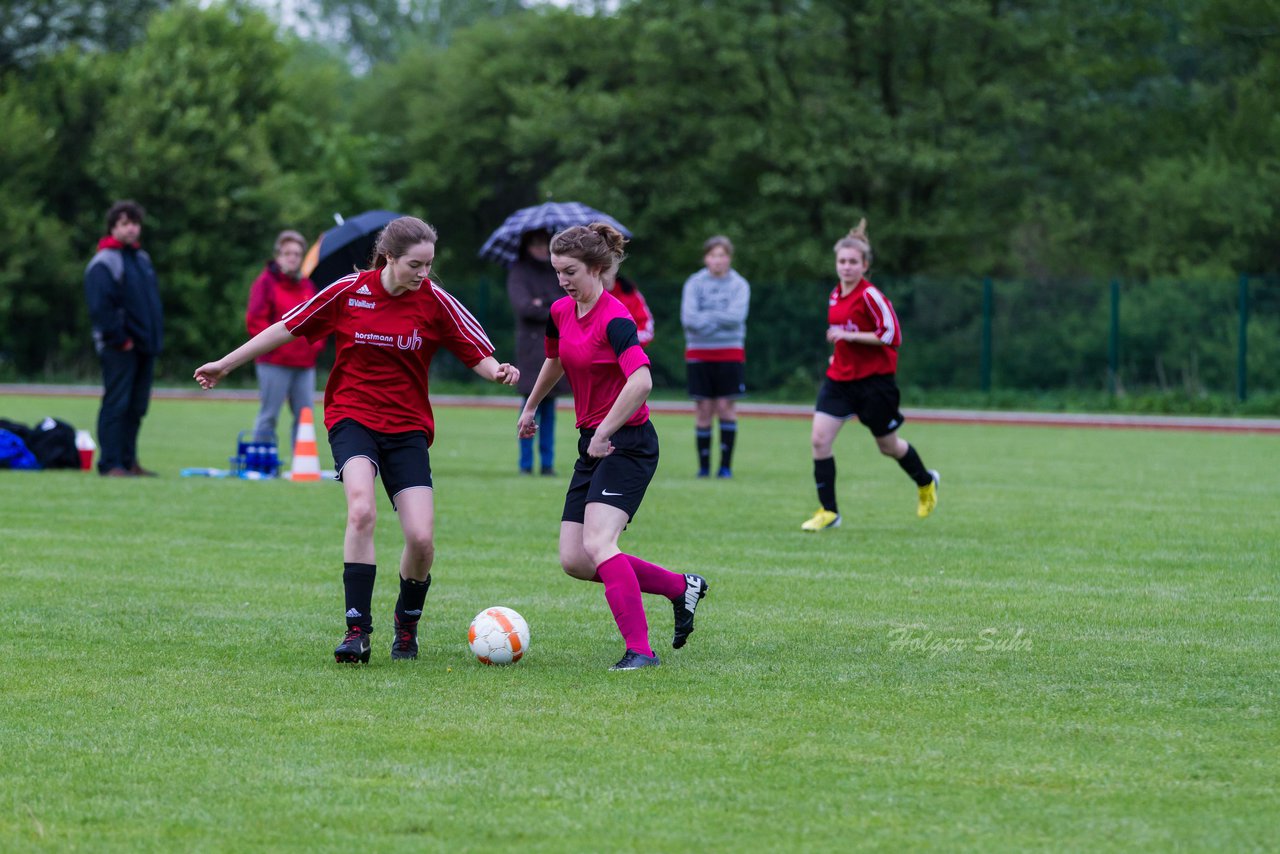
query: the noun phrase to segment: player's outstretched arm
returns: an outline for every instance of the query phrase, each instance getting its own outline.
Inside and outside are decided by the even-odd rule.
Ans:
[[[476,374],[487,380],[506,385],[514,385],[519,381],[520,372],[516,367],[508,363],[499,363],[494,357],[490,356],[477,363],[472,369]]]
[[[518,437],[529,438],[536,434],[537,426],[535,420],[535,413],[548,392],[552,389],[564,374],[563,366],[559,358],[546,358],[534,386],[518,420],[517,427]]]
[[[293,339],[294,335],[285,326],[284,321],[279,321],[264,330],[219,360],[207,363],[197,368],[193,375],[195,380],[205,389],[211,389],[235,368],[244,363],[272,351]]]

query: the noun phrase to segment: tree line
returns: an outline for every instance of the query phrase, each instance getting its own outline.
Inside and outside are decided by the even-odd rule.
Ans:
[[[166,308],[167,344],[160,371],[173,380],[242,339],[245,295],[279,228],[293,227],[312,237],[333,224],[332,215],[382,207],[422,216],[440,229],[438,273],[465,301],[484,300],[490,330],[501,345],[510,326],[498,268],[475,258],[480,244],[509,212],[548,198],[581,201],[611,213],[635,232],[628,269],[665,313],[709,234],[725,233],[739,246],[735,266],[753,282],[753,382],[778,387],[822,367],[822,337],[803,334],[822,314],[834,241],[866,215],[876,253],[871,279],[895,282],[919,382],[964,385],[955,354],[976,348],[977,286],[985,276],[1009,283],[999,291],[1023,313],[1003,319],[1008,368],[998,379],[1016,386],[1102,383],[1095,359],[1107,281],[1124,281],[1128,367],[1134,383],[1230,371],[1237,277],[1280,271],[1280,53],[1278,0],[1054,0],[633,0],[608,13],[522,6],[514,2],[321,2],[337,39],[301,39],[246,2],[23,2],[0,37],[0,377],[95,376],[81,277],[112,199],[134,197],[149,210],[144,240],[157,264]],[[1249,329],[1264,355],[1280,337],[1272,291],[1261,282]],[[679,373],[678,321],[671,312],[663,325],[663,377]],[[1268,357],[1260,382],[1280,387]]]

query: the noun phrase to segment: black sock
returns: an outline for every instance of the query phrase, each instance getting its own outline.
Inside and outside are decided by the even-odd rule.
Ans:
[[[819,499],[824,509],[839,513],[836,501],[836,468],[834,457],[814,460],[814,477]]]
[[[431,577],[429,573],[427,578],[422,581],[400,577],[400,590],[395,609],[396,614],[401,624],[415,623],[420,619],[427,594],[431,581]]]
[[[932,476],[928,471],[913,446],[908,445],[908,449],[905,455],[898,460],[898,464],[914,481],[919,487],[928,486],[932,481]]]
[[[344,585],[347,623],[349,628],[358,626],[367,632],[372,632],[371,602],[377,567],[373,564],[346,562],[344,566],[343,581]]]
[[[710,428],[701,428],[699,427],[695,429],[696,441],[699,463],[699,468],[701,472],[708,472],[710,467],[711,453],[711,438],[712,432]]]
[[[728,421],[720,420],[720,443],[721,469],[730,469],[733,451],[736,438],[737,421]]]

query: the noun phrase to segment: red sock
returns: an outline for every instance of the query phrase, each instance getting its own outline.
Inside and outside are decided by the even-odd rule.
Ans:
[[[684,597],[686,589],[686,581],[683,574],[673,572],[632,555],[627,555],[638,581],[642,592],[660,595],[672,600]]]
[[[605,597],[628,649],[653,657],[653,651],[648,639],[648,627],[641,597],[641,590],[631,563],[626,555],[620,553],[598,565],[597,572],[605,587]]]

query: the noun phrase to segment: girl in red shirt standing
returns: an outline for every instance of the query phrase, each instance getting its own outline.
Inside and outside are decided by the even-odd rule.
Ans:
[[[627,277],[619,276],[616,268],[606,272],[603,280],[605,289],[627,308],[636,324],[639,344],[646,349],[655,337],[655,325],[653,315],[636,284]]]
[[[433,356],[442,345],[483,378],[510,386],[519,380],[518,370],[493,358],[493,347],[481,326],[465,307],[430,279],[437,238],[435,230],[418,218],[402,217],[384,227],[374,249],[374,269],[343,277],[223,358],[200,366],[193,376],[205,390],[213,387],[235,367],[303,336],[313,343],[333,334],[337,355],[325,389],[324,416],[336,467],[348,504],[343,553],[347,633],[334,654],[339,663],[367,662],[370,654],[371,602],[375,576],[374,528],[376,519],[375,478],[380,477],[401,523],[405,544],[399,563],[400,591],[394,613],[393,659],[417,658],[417,629],[430,582],[434,551],[434,504],[429,454],[435,426],[428,396],[428,369]]]
[[[282,404],[287,400],[293,416],[290,446],[295,442],[302,409],[313,406],[317,358],[324,345],[323,339],[314,342],[298,339],[256,359],[255,366],[260,389],[260,409],[254,425],[254,438],[269,437],[274,444],[277,438],[277,421]],[[285,313],[314,296],[317,291],[313,282],[299,273],[306,246],[303,236],[298,231],[284,230],[277,236],[274,246],[274,257],[252,284],[246,314],[246,327],[251,338],[283,318]]]
[[[552,263],[565,296],[552,304],[546,334],[546,359],[518,421],[518,435],[531,438],[536,432],[535,412],[541,400],[564,374],[572,387],[577,426],[580,431],[579,450],[562,513],[559,547],[561,565],[572,578],[603,583],[606,599],[627,649],[611,670],[633,670],[660,664],[650,645],[641,592],[660,594],[672,602],[675,615],[674,648],[682,648],[693,629],[694,611],[709,587],[700,575],[676,573],[620,551],[617,539],[633,518],[658,465],[658,436],[648,417],[647,397],[652,387],[649,360],[640,343],[636,323],[625,306],[605,290],[604,277],[624,259],[625,238],[608,224],[595,223],[562,231],[551,240]]]
[[[896,433],[905,418],[899,409],[900,394],[895,379],[897,352],[901,342],[900,328],[890,301],[864,277],[873,259],[864,218],[854,230],[834,245],[839,283],[830,294],[826,337],[835,347],[816,403],[812,431],[815,484],[822,507],[800,527],[805,531],[814,532],[839,526],[842,520],[836,501],[836,470],[832,445],[845,422],[855,416],[870,430],[881,453],[894,458],[918,486],[918,517],[927,517],[937,504],[938,472],[926,469],[916,450]]]

